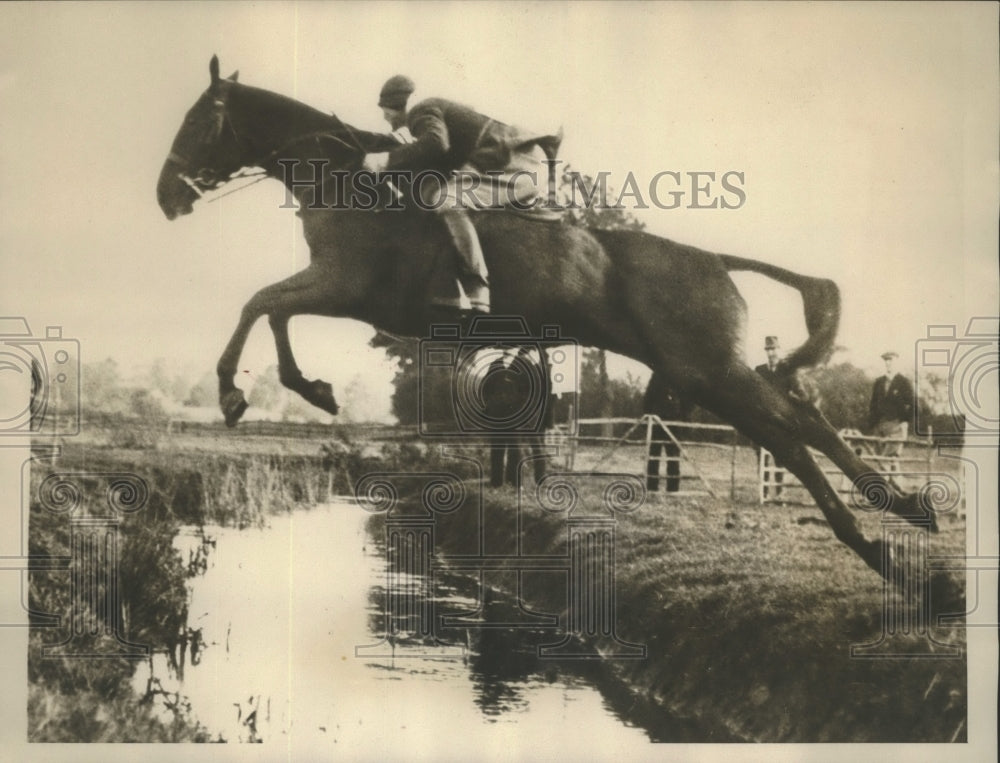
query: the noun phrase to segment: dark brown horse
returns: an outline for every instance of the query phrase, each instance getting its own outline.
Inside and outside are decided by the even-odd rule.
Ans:
[[[478,212],[475,222],[489,267],[494,313],[522,316],[532,330],[558,324],[564,336],[639,360],[652,368],[656,381],[718,415],[770,451],[807,487],[838,537],[881,575],[893,574],[890,550],[879,540],[868,540],[809,452],[808,445],[827,455],[872,503],[916,522],[934,521],[920,494],[901,495],[849,448],[813,406],[794,400],[758,376],[744,361],[746,306],[728,273],[751,270],[799,290],[802,296],[809,339],[787,359],[790,371],[826,360],[831,351],[839,322],[839,291],[831,281],[807,277],[761,262],[704,251],[640,232],[589,230],[573,225],[532,221],[505,211]],[[304,379],[293,357],[287,329],[290,316],[306,314],[354,318],[395,334],[426,336],[425,288],[437,253],[447,248],[447,238],[432,213],[331,208],[330,187],[307,182],[314,172],[348,168],[351,182],[364,152],[386,151],[395,144],[393,137],[354,130],[333,117],[288,98],[219,77],[218,61],[212,58],[210,86],[189,111],[162,170],[157,189],[158,202],[169,219],[189,213],[201,192],[219,187],[242,168],[256,167],[284,182],[297,201],[312,259],[306,269],[255,294],[243,309],[240,321],[218,364],[220,402],[228,424],[234,425],[247,406],[234,381],[239,357],[254,322],[266,314],[275,338],[281,382],[327,412],[338,411],[329,383]],[[306,170],[292,177],[287,168]]]

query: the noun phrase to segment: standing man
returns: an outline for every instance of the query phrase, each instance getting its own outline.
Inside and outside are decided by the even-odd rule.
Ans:
[[[814,381],[800,371],[789,372],[787,365],[781,356],[781,350],[778,336],[766,336],[765,341],[765,350],[768,363],[759,365],[754,369],[775,387],[781,390],[794,400],[810,404],[818,408],[820,402],[818,389]]]
[[[869,415],[869,428],[876,437],[904,440],[907,436],[909,423],[912,419],[914,406],[914,390],[910,381],[902,375],[894,371],[894,364],[899,355],[894,351],[886,351],[881,357],[885,363],[886,374],[875,381],[872,393]],[[879,443],[878,454],[897,459],[902,451],[902,442]]]
[[[778,387],[782,386],[782,377],[779,372],[782,365],[780,354],[780,344],[777,336],[767,336],[765,339],[765,351],[768,363],[759,365],[754,370],[774,385]]]
[[[647,491],[658,492],[660,479],[660,465],[662,457],[666,457],[666,492],[679,492],[681,483],[680,448],[661,426],[653,425],[647,458]],[[655,414],[663,421],[687,421],[690,417],[693,406],[681,400],[675,391],[664,383],[660,375],[654,373],[650,380],[643,401],[643,411],[647,414]]]
[[[777,336],[766,336],[764,347],[768,363],[756,366],[755,371],[775,387],[791,392],[787,375],[783,373],[783,363],[780,356],[780,344]],[[774,494],[776,498],[781,496],[784,471],[778,468],[772,454],[770,470],[765,469],[763,463],[763,455],[762,448],[758,445],[757,450],[758,469],[763,477],[762,497],[767,498],[769,491],[769,484],[774,484]],[[772,479],[768,479],[768,471]]]
[[[519,443],[504,436],[502,422],[517,412],[520,401],[516,374],[507,364],[506,354],[500,354],[490,363],[482,384],[482,392],[487,414],[496,424],[498,431],[489,438],[491,466],[491,486],[497,488],[507,484],[518,486],[519,468],[523,455],[518,447]]]

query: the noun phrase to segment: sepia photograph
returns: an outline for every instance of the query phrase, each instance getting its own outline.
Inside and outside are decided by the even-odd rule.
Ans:
[[[0,706],[0,743],[13,760],[404,760],[996,760],[1000,258],[1000,9],[990,3],[532,2],[205,2],[4,3],[0,8],[0,290],[0,649],[6,686]]]

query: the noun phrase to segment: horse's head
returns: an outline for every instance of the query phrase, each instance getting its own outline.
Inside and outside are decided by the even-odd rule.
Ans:
[[[161,171],[157,187],[158,203],[168,219],[192,212],[194,202],[206,191],[217,188],[229,180],[231,175],[241,169],[245,163],[239,140],[227,113],[227,99],[238,78],[235,72],[227,79],[220,78],[218,57],[213,56],[210,63],[211,82],[209,87],[188,111]]]

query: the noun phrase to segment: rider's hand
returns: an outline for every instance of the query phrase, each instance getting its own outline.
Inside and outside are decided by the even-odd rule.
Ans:
[[[362,168],[371,172],[378,173],[382,171],[387,167],[389,152],[383,152],[381,153],[372,153],[366,154],[362,163]]]
[[[411,144],[415,142],[415,140],[408,128],[409,127],[404,126],[390,133],[400,144]]]

